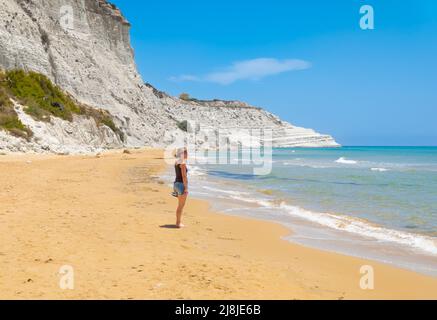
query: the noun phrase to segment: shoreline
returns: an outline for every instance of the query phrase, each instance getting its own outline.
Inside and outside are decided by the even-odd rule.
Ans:
[[[194,163],[190,169],[193,175],[192,180],[191,195],[212,203],[212,209],[232,216],[242,216],[280,223],[290,229],[294,235],[285,238],[289,241],[320,250],[338,253],[379,262],[427,275],[437,276],[437,255],[436,238],[428,234],[403,229],[396,228],[395,224],[391,226],[362,216],[352,214],[344,214],[348,211],[325,210],[317,206],[318,197],[308,194],[306,199],[300,203],[293,198],[294,192],[289,189],[287,194],[282,188],[287,191],[286,187],[278,187],[271,181],[275,178],[254,180],[253,184],[244,174],[237,174],[245,171],[231,166],[227,168],[218,166],[204,166]],[[282,163],[287,161],[287,167],[292,160],[286,159],[279,160],[275,157],[274,162],[278,164],[280,171]],[[330,162],[326,160],[323,168],[329,168]],[[367,163],[364,167],[370,170],[371,166]],[[266,181],[266,186],[261,185],[261,181]],[[311,163],[306,166],[310,167],[315,164]],[[372,217],[370,209],[368,216]],[[333,159],[340,157],[333,155]],[[299,173],[295,174],[301,179]],[[362,202],[358,200],[356,204]]]
[[[3,247],[0,251],[0,298],[9,299],[268,299],[437,299],[437,279],[375,262],[305,247],[280,239],[290,234],[287,228],[275,223],[211,212],[208,202],[190,198],[187,205],[185,219],[186,228],[179,230],[171,228],[176,202],[167,186],[157,177],[165,168],[161,150],[143,148],[124,155],[122,150],[103,153],[99,156],[37,156],[0,156],[0,166],[4,188],[0,193],[0,199],[4,205],[0,210],[0,236]],[[70,264],[75,270],[75,290],[63,290],[59,288],[59,267]],[[375,290],[360,289],[360,268],[365,265],[373,265],[375,276]]]
[[[236,206],[241,205],[238,201],[229,199],[225,200],[226,204],[221,203],[217,204],[209,197],[194,194],[193,198],[210,203],[210,209],[215,212],[233,217],[241,217],[278,224],[284,227],[290,232],[281,238],[285,241],[317,250],[344,255],[361,259],[378,262],[383,264],[429,276],[437,277],[437,269],[432,267],[437,262],[436,257],[427,252],[422,252],[421,249],[404,246],[398,243],[387,242],[379,243],[374,239],[358,233],[351,233],[344,230],[337,229],[308,220],[301,217],[291,216],[274,216],[269,214],[257,213],[248,213],[248,208],[231,208],[232,205]],[[357,219],[356,221],[364,223],[375,228],[389,232],[400,232],[394,229],[390,229],[375,224],[371,222]],[[253,205],[254,210],[262,209],[264,212],[281,209],[278,207],[265,207],[258,205]],[[410,236],[419,237],[427,237],[427,235],[419,234],[409,234]],[[344,215],[344,219],[349,219],[352,223],[354,219]],[[299,210],[308,211],[299,207],[295,207]]]

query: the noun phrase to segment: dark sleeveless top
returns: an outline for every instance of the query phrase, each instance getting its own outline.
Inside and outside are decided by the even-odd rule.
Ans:
[[[178,182],[183,183],[183,179],[181,165],[179,164],[175,164],[175,169],[176,177],[175,182]]]

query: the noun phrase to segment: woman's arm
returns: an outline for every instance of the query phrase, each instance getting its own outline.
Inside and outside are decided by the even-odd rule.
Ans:
[[[184,193],[187,194],[188,194],[188,186],[187,171],[186,164],[182,164],[180,165],[181,169],[182,176],[184,187]]]

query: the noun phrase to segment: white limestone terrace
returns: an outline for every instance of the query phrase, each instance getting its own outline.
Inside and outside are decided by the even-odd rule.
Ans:
[[[219,130],[221,134],[227,131],[231,135],[240,129],[261,129],[265,131],[272,130],[272,145],[275,147],[335,147],[339,146],[331,136],[319,134],[313,130],[294,126],[261,108],[251,106],[245,103],[237,101],[224,101],[220,100],[206,101],[200,101],[196,101],[180,103],[168,108],[167,112],[175,118],[179,118],[187,120],[199,125],[204,129]]]
[[[20,115],[20,119],[30,127],[41,127],[33,141],[29,141],[9,136],[5,131],[0,131],[0,149],[8,151],[24,150],[37,152],[62,150],[70,153],[118,147],[164,146],[167,142],[164,138],[167,131],[178,130],[178,122],[189,120],[214,128],[271,128],[274,133],[273,144],[277,147],[299,146],[310,147],[334,147],[338,145],[331,136],[319,134],[313,130],[295,127],[261,108],[256,108],[242,102],[217,100],[209,101],[185,101],[168,95],[145,83],[137,70],[130,42],[130,24],[117,8],[104,0],[1,0],[0,5],[0,68],[5,70],[14,69],[32,70],[48,76],[52,81],[81,102],[96,108],[108,110],[114,117],[114,121],[126,137],[125,141],[98,138],[107,135],[105,128],[92,128],[81,119],[77,118],[74,125],[77,129],[88,134],[74,137],[70,130],[62,130],[58,123],[56,131],[49,128],[54,123],[34,123],[32,118]],[[63,27],[61,8],[66,5],[71,6],[73,15],[72,29]]]

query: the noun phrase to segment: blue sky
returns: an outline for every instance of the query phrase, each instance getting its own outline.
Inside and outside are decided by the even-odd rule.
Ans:
[[[313,128],[320,132],[332,134],[342,145],[437,145],[437,0],[385,0],[281,1],[233,0],[207,1],[203,0],[167,1],[113,0],[132,24],[131,36],[137,63],[144,80],[173,95],[184,92],[201,99],[237,99],[265,108],[295,125]],[[360,7],[366,4],[374,6],[375,30],[360,29]]]

